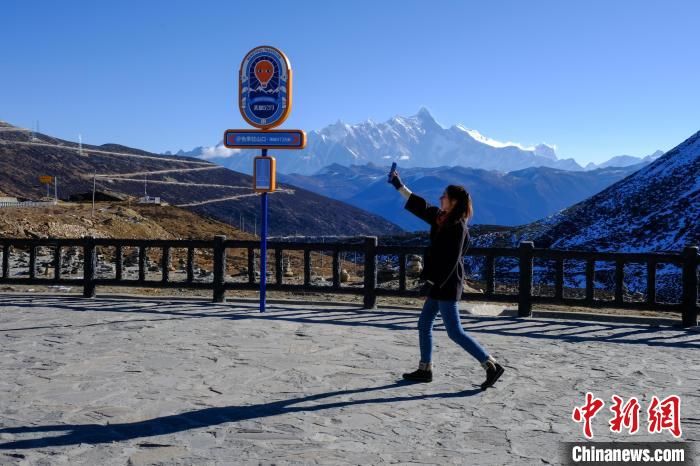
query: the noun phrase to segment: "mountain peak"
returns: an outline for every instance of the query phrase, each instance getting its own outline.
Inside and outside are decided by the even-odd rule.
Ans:
[[[418,111],[414,116],[416,118],[426,121],[430,121],[435,122],[435,120],[433,116],[430,112],[425,106],[421,106]]]
[[[421,106],[418,111],[416,115],[416,116],[424,118],[433,118],[429,110],[425,106]]]
[[[644,160],[651,160],[651,161],[655,160],[663,155],[664,155],[665,152],[661,150],[656,150],[655,152],[645,157],[644,156]]]
[[[437,122],[433,116],[427,108],[422,105],[414,116],[409,118],[420,123],[424,128],[443,129],[441,125]]]
[[[552,160],[558,160],[555,151],[556,147],[546,144],[542,143],[538,144],[534,147],[534,154],[540,156],[545,157]]]
[[[335,140],[339,140],[347,136],[351,131],[352,127],[339,119],[336,122],[324,128],[319,132],[320,134]]]

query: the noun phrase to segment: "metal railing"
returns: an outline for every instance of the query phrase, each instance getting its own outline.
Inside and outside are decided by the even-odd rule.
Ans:
[[[700,264],[697,246],[687,247],[680,253],[630,253],[571,251],[534,248],[533,242],[521,242],[518,248],[469,248],[467,258],[481,257],[484,261],[484,290],[465,292],[462,298],[486,301],[517,302],[519,317],[532,316],[532,304],[542,303],[589,307],[608,307],[628,309],[681,312],[683,326],[697,326],[698,310],[698,268]],[[256,252],[261,247],[258,241],[227,240],[225,236],[217,236],[212,240],[158,240],[82,238],[78,239],[20,239],[0,238],[2,257],[0,284],[51,285],[82,285],[84,298],[95,297],[96,286],[118,286],[154,288],[212,289],[214,302],[223,302],[227,290],[254,290],[259,288],[255,270]],[[406,259],[410,255],[424,255],[426,248],[421,246],[399,246],[379,245],[376,237],[364,237],[360,243],[305,243],[268,241],[268,251],[274,254],[274,279],[267,284],[267,290],[278,291],[362,294],[365,308],[375,308],[377,296],[418,296],[418,291],[407,287]],[[672,264],[681,269],[681,299],[676,303],[658,302],[656,291],[658,264]],[[646,267],[646,299],[639,301],[624,300],[625,266],[629,264],[641,264]],[[583,298],[565,297],[565,261],[585,262],[585,289]],[[538,295],[533,287],[533,259],[554,262],[554,283],[551,295]],[[595,299],[596,262],[614,263],[614,283],[610,299]],[[341,254],[352,253],[360,255],[362,286],[341,285]],[[507,293],[496,288],[496,260],[502,258],[518,263],[518,270],[510,291],[517,287],[517,292]],[[398,257],[398,287],[393,289],[378,286],[378,257]],[[311,255],[314,251],[331,257],[332,280],[329,285],[312,284]],[[228,250],[241,249],[246,251],[247,266],[243,269],[247,277],[240,281],[227,280]],[[298,284],[285,283],[283,253],[303,255],[303,282]],[[62,273],[63,248],[76,248],[82,251],[82,276],[71,278]],[[195,249],[208,251],[213,271],[210,282],[195,279]],[[113,278],[100,278],[96,272],[98,248],[112,248],[114,252],[112,260],[114,269]],[[10,275],[11,249],[28,249],[27,277]],[[179,281],[170,279],[171,253],[175,248],[186,252],[186,260],[182,260],[186,277]],[[124,272],[124,248],[138,251],[137,279],[127,279]],[[160,250],[159,278],[147,278],[147,250]],[[51,261],[45,263],[45,277],[37,277],[37,248],[53,248]],[[53,268],[53,276],[47,276],[49,268]]]

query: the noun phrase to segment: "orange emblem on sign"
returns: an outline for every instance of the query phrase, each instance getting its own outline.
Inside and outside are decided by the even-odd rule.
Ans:
[[[255,65],[254,74],[261,84],[263,88],[267,87],[268,83],[272,79],[274,72],[274,66],[271,61],[266,60],[262,60]]]

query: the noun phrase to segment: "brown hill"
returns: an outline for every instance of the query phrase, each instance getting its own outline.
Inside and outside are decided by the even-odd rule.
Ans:
[[[29,237],[76,238],[89,235],[102,238],[184,239],[211,239],[216,235],[225,235],[230,239],[254,240],[255,236],[240,231],[224,223],[202,217],[188,210],[171,206],[131,205],[125,203],[97,203],[93,217],[91,204],[61,203],[55,206],[32,208],[5,208],[0,211],[0,237],[22,238]]]
[[[7,195],[39,199],[46,191],[36,178],[40,175],[52,175],[58,178],[59,197],[66,200],[71,195],[93,190],[93,174],[108,175],[113,179],[97,176],[96,183],[98,190],[140,196],[144,191],[143,177],[148,178],[148,195],[160,197],[171,204],[184,206],[189,210],[228,223],[237,225],[242,215],[249,226],[260,211],[260,198],[252,192],[252,177],[198,159],[160,155],[113,144],[99,146],[83,145],[81,152],[77,144],[37,133],[33,141],[29,133],[6,123],[0,122],[0,185]],[[299,234],[310,235],[377,235],[399,233],[401,228],[379,217],[357,208],[289,185],[280,185],[280,192],[269,195],[269,235]],[[281,154],[285,157],[294,155]]]

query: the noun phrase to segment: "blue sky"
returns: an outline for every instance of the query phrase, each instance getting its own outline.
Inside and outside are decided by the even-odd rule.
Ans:
[[[351,1],[242,2],[234,1],[96,1],[3,0],[0,12],[0,119],[28,128],[38,120],[43,132],[74,141],[80,132],[85,142],[96,144],[114,142],[158,152],[215,144],[225,128],[246,127],[236,107],[237,71],[244,54],[256,45],[269,44],[281,48],[290,58],[294,72],[294,108],[284,127],[314,130],[340,119],[350,123],[414,114],[425,105],[443,126],[461,123],[493,139],[530,145],[542,142],[556,145],[559,157],[574,157],[580,162],[601,161],[618,154],[645,155],[657,149],[668,150],[700,128],[700,66],[697,30],[700,2],[694,1]]]

